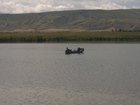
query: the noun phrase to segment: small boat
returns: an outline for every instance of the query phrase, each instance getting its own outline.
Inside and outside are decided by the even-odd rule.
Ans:
[[[75,53],[80,54],[84,52],[84,48],[77,48],[77,50],[73,50],[66,48],[65,53],[66,54],[77,54]]]

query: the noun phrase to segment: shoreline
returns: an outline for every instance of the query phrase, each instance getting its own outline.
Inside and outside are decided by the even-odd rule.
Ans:
[[[24,33],[16,32],[5,32],[7,33],[1,32],[0,35],[0,43],[140,43],[140,32],[39,32],[22,32]]]

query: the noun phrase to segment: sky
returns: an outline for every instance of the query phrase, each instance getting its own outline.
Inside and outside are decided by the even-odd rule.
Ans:
[[[56,11],[71,10],[88,9],[102,9],[106,10],[119,9],[140,9],[140,0],[0,0],[0,13],[36,13],[41,12]]]

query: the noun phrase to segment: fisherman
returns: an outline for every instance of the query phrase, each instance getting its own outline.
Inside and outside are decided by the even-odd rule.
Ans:
[[[78,46],[77,51],[80,51],[82,49],[79,47]]]
[[[67,47],[66,49],[67,51],[71,51],[72,50]]]

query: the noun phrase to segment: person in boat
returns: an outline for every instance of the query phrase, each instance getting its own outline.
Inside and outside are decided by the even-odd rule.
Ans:
[[[71,51],[71,48],[70,50],[67,46],[66,51]]]
[[[78,46],[77,51],[80,51],[82,49],[79,47]]]

